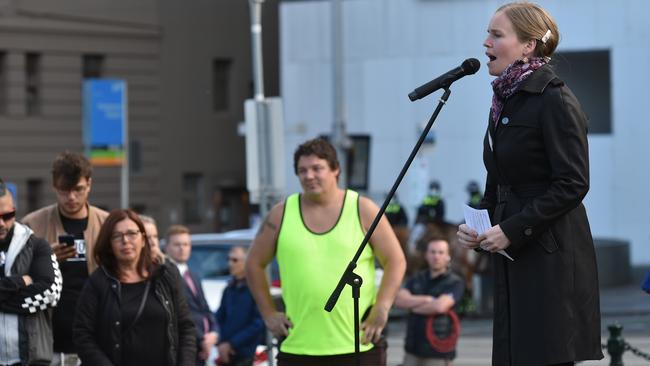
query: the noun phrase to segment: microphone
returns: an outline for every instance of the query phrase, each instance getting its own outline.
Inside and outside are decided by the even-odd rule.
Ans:
[[[480,62],[474,58],[468,58],[461,65],[449,71],[435,79],[428,82],[417,88],[407,96],[412,102],[425,97],[439,89],[443,88],[447,88],[455,81],[467,75],[475,74],[480,69]]]

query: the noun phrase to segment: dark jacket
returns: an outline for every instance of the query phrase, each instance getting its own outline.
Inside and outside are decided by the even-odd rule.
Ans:
[[[545,365],[577,360],[598,359],[603,357],[601,350],[599,296],[595,252],[589,225],[582,201],[589,188],[587,132],[587,119],[576,98],[566,85],[555,74],[551,66],[546,65],[534,72],[505,104],[497,125],[490,122],[484,142],[484,161],[488,174],[485,195],[481,206],[490,210],[493,224],[498,224],[511,242],[507,250],[516,261],[512,262],[499,255],[495,255],[495,302],[493,352],[493,365]]]
[[[197,349],[200,348],[205,334],[204,329],[204,319],[208,319],[208,332],[212,331],[216,332],[216,324],[214,316],[207,303],[200,280],[195,274],[188,269],[188,272],[193,282],[197,292],[196,296],[190,288],[187,282],[183,281],[184,292],[186,301],[193,320],[195,325],[196,331]]]
[[[0,328],[0,339],[4,345],[0,347],[0,352],[6,352],[3,337],[11,338],[12,334],[17,334],[19,342],[19,356],[23,364],[38,365],[36,364],[49,365],[52,355],[52,346],[53,340],[51,323],[52,309],[60,298],[62,278],[56,260],[48,243],[42,239],[35,237],[29,228],[16,222],[11,230],[12,238],[6,254],[5,272],[0,277],[0,324],[10,324],[12,316],[18,323],[18,328],[10,329]],[[25,286],[22,275],[29,275],[34,282],[29,286]]]
[[[447,294],[453,297],[456,306],[459,303],[465,290],[463,280],[453,272],[449,271],[431,279],[431,272],[428,268],[419,272],[407,280],[404,287],[413,295],[426,295],[437,297]],[[407,352],[419,358],[442,359],[453,360],[456,356],[456,349],[446,353],[437,352],[430,344],[426,335],[427,330],[426,326],[429,316],[417,314],[413,312],[409,312],[407,322],[407,329],[404,347]],[[440,325],[445,335],[451,328],[451,322],[445,317],[441,317],[436,318],[436,323]]]
[[[265,332],[265,326],[251,293],[245,281],[235,281],[234,279],[229,282],[223,293],[220,306],[216,314],[217,321],[220,331],[220,336],[219,343],[229,342],[236,352],[236,357],[241,358],[246,358],[254,356],[257,345],[263,343]]]
[[[105,268],[101,267],[91,275],[84,288],[78,304],[73,328],[76,347],[83,364],[96,366],[101,365],[120,365],[122,359],[121,342],[122,330],[120,326],[121,315],[120,302],[120,282],[108,273]],[[168,354],[168,365],[195,365],[196,350],[195,339],[195,329],[183,293],[180,276],[175,266],[167,262],[159,267],[151,278],[156,298],[164,308],[167,315],[166,319]],[[146,343],[146,338],[141,341]]]

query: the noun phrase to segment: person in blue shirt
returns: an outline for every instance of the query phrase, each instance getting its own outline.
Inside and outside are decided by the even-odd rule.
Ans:
[[[253,365],[256,347],[264,341],[265,329],[264,324],[247,284],[245,269],[246,249],[238,246],[232,248],[229,254],[229,268],[232,278],[223,293],[220,306],[216,313],[216,318],[220,333],[220,339],[218,344],[219,360],[219,365],[240,366],[246,366]]]

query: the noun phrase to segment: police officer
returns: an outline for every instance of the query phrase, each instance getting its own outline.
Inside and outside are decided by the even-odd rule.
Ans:
[[[405,211],[403,207],[399,201],[396,192],[392,198],[385,211],[385,214],[392,227],[404,226],[408,226],[408,218]]]
[[[473,180],[468,183],[466,190],[468,193],[470,197],[468,203],[469,206],[473,208],[479,208],[480,203],[483,197],[482,193],[480,191],[478,183]]]
[[[440,193],[440,183],[437,181],[431,181],[428,194],[426,195],[418,209],[416,223],[444,223],[445,205]]]

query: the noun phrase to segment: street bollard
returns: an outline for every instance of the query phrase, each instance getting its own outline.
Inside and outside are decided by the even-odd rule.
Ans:
[[[610,334],[607,344],[607,350],[611,358],[610,362],[610,366],[623,366],[623,362],[622,358],[625,350],[625,341],[621,335],[623,327],[619,324],[613,324],[608,326]]]

